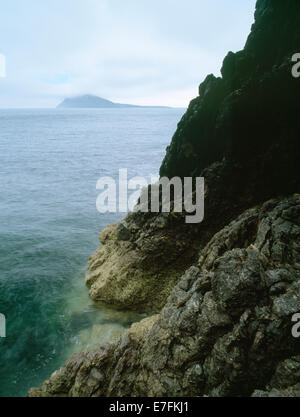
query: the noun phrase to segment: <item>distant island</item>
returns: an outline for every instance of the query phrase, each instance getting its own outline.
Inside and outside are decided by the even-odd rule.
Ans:
[[[143,106],[128,104],[115,103],[106,99],[92,95],[84,95],[71,98],[67,98],[56,107],[59,108],[128,108],[132,107],[137,108],[171,108],[164,106]]]

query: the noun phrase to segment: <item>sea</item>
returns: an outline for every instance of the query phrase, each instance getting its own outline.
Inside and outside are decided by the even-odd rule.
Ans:
[[[142,319],[145,315],[116,309],[91,301],[85,284],[86,264],[89,257],[99,245],[98,234],[108,224],[114,223],[124,217],[124,213],[99,213],[95,204],[100,191],[96,189],[97,180],[105,176],[118,178],[120,169],[127,169],[129,178],[140,176],[147,178],[158,173],[160,165],[177,125],[185,110],[164,108],[123,108],[115,109],[19,109],[0,110],[0,313],[6,317],[6,337],[0,337],[0,397],[24,397],[31,387],[38,387],[75,352],[97,348],[99,344],[119,336],[133,323]]]

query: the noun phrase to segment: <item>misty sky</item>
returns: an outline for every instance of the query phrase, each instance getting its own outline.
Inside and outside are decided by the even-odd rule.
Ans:
[[[53,107],[66,97],[84,94],[93,94],[116,101],[137,104],[184,106],[197,95],[198,86],[209,72],[218,75],[224,57],[229,50],[236,51],[243,48],[254,19],[255,0],[67,0],[1,0],[0,17],[0,52],[6,56],[6,66],[7,78],[0,78],[0,107]]]

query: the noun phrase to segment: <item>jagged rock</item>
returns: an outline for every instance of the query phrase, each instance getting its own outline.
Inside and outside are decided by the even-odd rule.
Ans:
[[[279,363],[272,378],[265,391],[259,390],[254,391],[252,397],[300,397],[300,356],[296,356],[289,359],[287,359]]]
[[[292,336],[292,315],[300,310],[300,197],[295,196],[284,200],[272,200],[261,206],[248,210],[222,230],[209,242],[202,252],[197,266],[190,267],[172,291],[165,306],[159,316],[143,321],[116,342],[100,348],[94,353],[76,355],[39,390],[32,390],[30,396],[60,395],[81,396],[285,396],[295,396],[299,395],[300,373],[300,341]],[[282,284],[277,292],[272,291],[273,286]]]
[[[300,341],[292,336],[291,315],[300,312],[300,199],[299,195],[300,183],[298,116],[299,79],[293,78],[291,58],[300,44],[300,2],[296,0],[258,0],[254,24],[244,50],[234,54],[229,52],[222,65],[222,79],[209,75],[199,88],[200,96],[193,100],[178,126],[160,170],[162,176],[205,176],[205,220],[199,225],[185,225],[184,215],[155,213],[131,213],[126,217],[125,238],[119,225],[109,225],[100,235],[101,245],[90,259],[87,280],[92,298],[122,307],[160,313],[154,320],[137,324],[119,340],[101,347],[95,352],[77,354],[39,389],[30,390],[31,396],[298,396]]]
[[[90,289],[90,295],[94,300],[101,301],[123,308],[146,312],[159,312],[165,303],[170,292],[186,268],[196,259],[199,245],[197,241],[192,244],[187,238],[187,233],[178,226],[173,228],[168,227],[169,220],[160,214],[152,215],[144,219],[143,227],[138,227],[136,223],[137,213],[126,216],[126,222],[108,226],[100,233],[100,240],[102,244],[88,261],[89,272],[86,277],[86,282]]]
[[[124,222],[120,222],[117,228],[117,232],[116,230],[117,235],[117,239],[121,241],[126,241],[130,240],[131,234],[129,229],[127,223],[123,221]]]
[[[267,156],[271,152],[275,152],[274,142],[280,147],[282,141],[299,152],[298,137],[296,130],[297,114],[296,110],[299,93],[300,83],[291,76],[292,55],[298,52],[300,41],[300,3],[296,0],[259,0],[256,5],[255,22],[252,28],[244,49],[236,53],[229,52],[225,59],[221,70],[222,78],[216,78],[212,75],[208,76],[199,88],[199,97],[192,101],[181,121],[169,147],[161,167],[161,176],[197,176],[213,162],[220,161],[225,157],[232,162],[237,162],[247,168],[247,160],[249,165],[255,162],[250,160],[259,154]],[[272,156],[278,159],[277,169],[281,166],[287,168],[287,172],[280,172],[284,177],[295,168],[295,160],[290,152],[286,157],[276,153]],[[263,183],[262,171],[268,174],[269,165],[273,162],[266,159],[268,163],[265,167],[259,159],[256,166],[258,176]],[[246,170],[241,170],[244,184],[247,179]],[[290,186],[282,181],[284,192]],[[291,158],[292,166],[288,166],[286,158]]]
[[[204,247],[214,234],[247,209],[275,197],[290,195],[300,190],[300,145],[298,129],[298,98],[300,94],[300,81],[291,76],[292,65],[291,58],[300,43],[300,4],[298,0],[258,0],[256,10],[256,19],[244,49],[234,54],[230,52],[224,60],[221,77],[208,76],[199,88],[199,97],[193,100],[181,121],[168,149],[160,170],[161,176],[173,177],[200,176],[205,177],[205,217],[203,223],[196,225],[186,225],[183,217],[174,212],[166,219],[159,213],[131,213],[126,218],[126,227],[121,223],[117,228],[117,237],[110,234],[112,238],[96,251],[89,264],[91,274],[87,277],[91,298],[130,309],[157,312],[162,308],[170,291],[183,273],[195,260],[200,249]]]

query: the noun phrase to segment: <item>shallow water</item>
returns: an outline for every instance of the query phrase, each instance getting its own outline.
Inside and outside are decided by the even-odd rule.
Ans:
[[[148,177],[152,174],[157,174],[163,156],[183,112],[181,109],[134,109],[53,110],[0,110],[0,313],[5,314],[7,322],[7,338],[0,338],[0,396],[24,396],[30,387],[38,386],[74,352],[95,347],[101,342],[110,340],[143,316],[132,313],[122,312],[91,303],[84,282],[85,266],[88,258],[98,245],[98,233],[106,225],[120,220],[125,214],[99,214],[96,209],[96,182],[101,175],[117,177],[119,168],[128,168],[129,177],[137,175]]]

